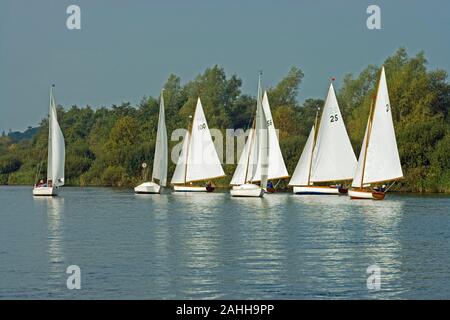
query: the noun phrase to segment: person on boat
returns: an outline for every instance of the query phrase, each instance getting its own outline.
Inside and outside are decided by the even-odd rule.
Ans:
[[[208,181],[205,186],[208,193],[209,192],[213,192],[215,190],[215,186],[214,188],[212,181]]]
[[[36,185],[36,187],[45,187],[46,186],[46,182],[45,184],[44,180],[41,179]]]
[[[273,189],[274,187],[272,181],[269,180],[267,184],[267,188],[269,189]]]
[[[374,190],[380,192],[385,192],[386,188],[386,185],[381,185],[383,186],[378,186],[374,187]]]

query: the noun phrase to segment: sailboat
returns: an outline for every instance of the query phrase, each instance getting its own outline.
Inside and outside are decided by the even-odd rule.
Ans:
[[[268,175],[267,179],[271,181],[289,178],[289,177],[280,147],[278,138],[271,112],[268,98],[267,91],[264,91],[262,102],[262,106],[266,120],[267,125],[268,143],[268,147],[270,151],[268,155]],[[256,171],[253,177],[253,182],[261,182],[261,166],[257,166]],[[271,193],[275,192],[274,188],[267,187],[265,190],[266,192]]]
[[[320,124],[318,124],[318,110],[316,114],[315,123],[310,133],[303,151],[289,185],[293,187],[293,194],[345,194],[348,190],[339,185],[329,185],[332,183],[351,181],[356,167],[357,162],[338,104],[332,83],[331,82],[320,120]],[[319,183],[328,185],[314,185]]]
[[[193,122],[186,134],[184,138],[181,152],[178,159],[177,164],[171,182],[174,186],[174,191],[179,192],[211,192],[215,190],[209,183],[205,186],[196,186],[192,183],[203,181],[209,181],[216,178],[220,178],[225,176],[221,163],[215,148],[202,106],[200,98],[198,98],[194,116]]]
[[[267,187],[268,174],[269,170],[269,164],[268,160],[270,147],[269,140],[268,122],[262,105],[261,88],[261,82],[259,77],[256,115],[251,129],[236,169],[231,181],[232,188],[230,192],[231,196],[236,197],[262,197]]]
[[[372,103],[367,126],[357,166],[353,179],[352,188],[347,192],[352,199],[373,199],[380,200],[384,199],[386,191],[391,187],[385,188],[384,184],[388,182],[392,182],[391,186],[398,180],[403,178],[403,174],[400,161],[395,134],[384,66],[382,66],[375,99]]]
[[[167,182],[168,153],[168,146],[167,133],[165,121],[164,100],[163,93],[162,89],[160,97],[160,106],[156,140],[154,159],[153,163],[152,178],[150,182],[145,182],[134,188],[135,193],[146,194],[159,194],[161,191],[161,187],[165,187]],[[155,179],[159,180],[159,185],[155,180]]]
[[[57,119],[57,113],[56,106],[53,95],[53,92],[54,84],[51,88],[50,92],[49,123],[48,148],[47,175],[47,182],[42,181],[36,183],[33,189],[33,196],[56,196],[58,193],[58,188],[64,185],[65,148],[65,141]]]

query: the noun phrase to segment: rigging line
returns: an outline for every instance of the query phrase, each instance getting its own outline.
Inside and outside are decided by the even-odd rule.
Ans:
[[[280,183],[282,179],[278,179],[278,180],[275,186],[274,187],[275,190],[279,184]]]
[[[386,193],[397,181],[395,179],[388,188],[386,188],[384,192]]]

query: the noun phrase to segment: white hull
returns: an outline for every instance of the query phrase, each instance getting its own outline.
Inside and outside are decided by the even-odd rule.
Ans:
[[[369,190],[357,190],[352,189],[348,190],[348,195],[349,195],[351,199],[366,199],[379,200],[383,200],[385,196],[385,194],[381,192],[373,192]]]
[[[56,187],[34,187],[33,190],[33,196],[57,196],[58,194],[58,188]]]
[[[207,192],[207,188],[206,187],[196,186],[188,186],[178,185],[174,185],[174,191],[177,192]]]
[[[299,195],[303,194],[306,195],[323,195],[327,194],[330,195],[340,194],[339,189],[334,187],[328,187],[308,186],[294,186],[293,189],[293,193]]]
[[[146,182],[134,188],[135,193],[142,194],[160,194],[161,190],[161,186],[154,182]]]
[[[231,196],[236,197],[263,197],[264,193],[264,190],[257,185],[253,184],[242,184],[244,185],[234,186],[233,187],[230,191]]]

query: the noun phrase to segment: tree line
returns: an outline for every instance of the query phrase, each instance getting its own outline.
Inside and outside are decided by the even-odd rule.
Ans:
[[[384,61],[387,77],[398,146],[405,178],[395,186],[398,190],[416,192],[450,192],[450,88],[447,72],[443,70],[429,70],[424,52],[410,57],[403,47]],[[160,97],[144,97],[136,106],[126,103],[98,108],[72,106],[68,109],[58,105],[58,117],[66,142],[66,184],[80,186],[133,186],[142,180],[141,163],[146,162],[151,164],[153,160]],[[189,116],[193,114],[197,97],[201,97],[209,127],[224,130],[228,128],[248,128],[254,115],[256,104],[255,96],[242,93],[242,80],[236,75],[227,76],[224,69],[217,65],[207,69],[193,80],[183,85],[179,76],[171,74],[164,85],[166,123],[169,134],[176,128],[188,128]],[[304,75],[300,68],[292,67],[285,77],[273,87],[267,88],[275,126],[279,131],[280,146],[289,172],[293,172],[313,123],[317,107],[323,107],[324,101],[320,99],[306,99],[301,105],[297,99]],[[0,138],[0,184],[34,184],[39,164],[45,168],[47,149],[48,121],[44,118],[38,127],[28,134],[3,134]],[[381,66],[370,65],[357,75],[348,74],[343,79],[341,87],[337,92],[338,101],[356,156],[359,153],[379,72]],[[216,182],[226,187],[234,171],[236,164],[223,164],[227,176]],[[176,166],[169,160],[169,180]],[[169,141],[169,152],[174,145],[179,142]],[[287,180],[279,185],[286,186]]]

